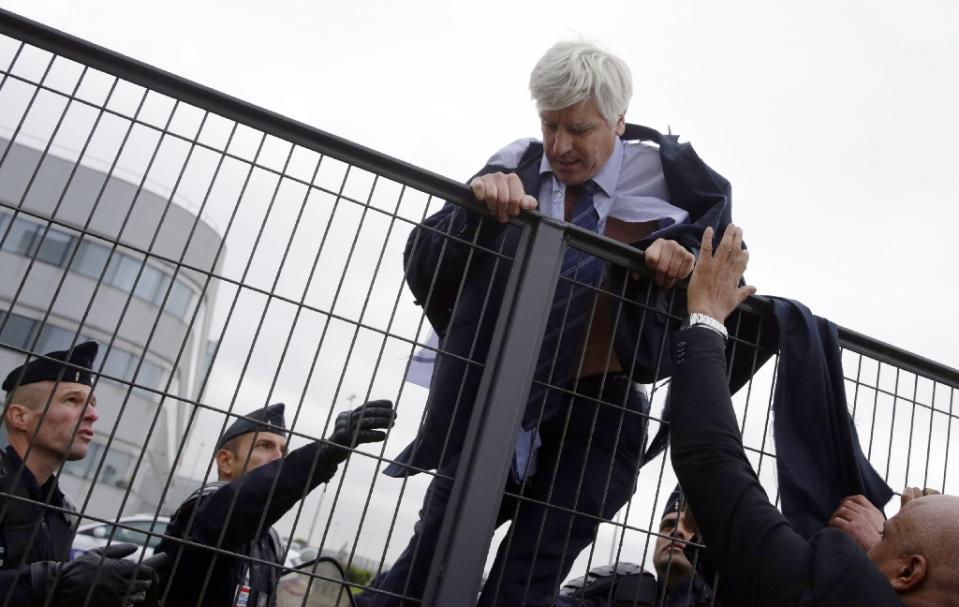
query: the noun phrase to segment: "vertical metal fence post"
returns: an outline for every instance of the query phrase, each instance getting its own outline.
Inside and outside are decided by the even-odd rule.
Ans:
[[[423,604],[429,606],[469,605],[474,603],[480,588],[484,565],[495,528],[495,522],[527,399],[539,349],[553,297],[564,251],[563,226],[548,219],[542,219],[528,229],[516,257],[492,339],[450,499],[434,556]]]

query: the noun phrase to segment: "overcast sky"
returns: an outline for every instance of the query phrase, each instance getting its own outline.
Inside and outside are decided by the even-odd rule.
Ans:
[[[543,51],[559,38],[586,37],[622,56],[633,70],[635,93],[626,120],[677,133],[734,184],[734,220],[743,227],[752,253],[747,278],[764,294],[792,297],[841,325],[957,368],[959,331],[953,314],[959,293],[959,259],[955,253],[959,175],[955,143],[959,138],[959,5],[953,2],[827,1],[787,2],[493,2],[184,2],[4,1],[3,7],[140,60],[449,177],[465,180],[496,150],[516,138],[538,135],[538,121],[526,87],[529,71]],[[251,380],[269,384],[273,373]],[[404,507],[407,518],[416,512],[413,504]]]
[[[959,293],[959,258],[954,253],[959,177],[954,146],[959,136],[959,80],[959,6],[952,2],[609,2],[583,3],[455,2],[177,2],[151,3],[31,0],[2,2],[4,7],[94,42],[452,178],[465,179],[494,151],[514,138],[537,135],[538,124],[527,90],[528,71],[542,52],[556,39],[580,36],[594,40],[625,58],[633,70],[636,90],[627,119],[680,134],[734,184],[734,219],[744,227],[753,254],[748,278],[764,293],[793,297],[840,324],[959,368],[958,329],[948,314]]]

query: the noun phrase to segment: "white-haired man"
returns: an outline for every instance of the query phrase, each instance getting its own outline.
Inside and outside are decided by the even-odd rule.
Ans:
[[[647,263],[660,287],[668,288],[691,272],[701,232],[707,224],[720,230],[730,220],[728,183],[705,166],[685,143],[624,122],[632,91],[630,72],[624,61],[586,42],[560,42],[548,50],[532,71],[529,85],[539,113],[544,141],[521,139],[499,151],[469,183],[476,198],[488,207],[489,214],[473,213],[451,202],[412,232],[405,252],[408,284],[442,339],[424,420],[417,438],[384,473],[395,477],[437,469],[409,546],[376,588],[362,596],[363,603],[388,605],[422,596],[478,385],[496,317],[509,271],[508,259],[518,247],[519,230],[507,221],[521,211],[532,209],[645,250]],[[610,518],[630,499],[645,440],[648,399],[634,384],[636,352],[636,336],[613,343],[613,304],[595,290],[609,278],[605,261],[568,248],[545,334],[498,523],[512,522],[509,536],[499,547],[480,605],[551,605],[576,556],[593,540],[599,521]],[[657,141],[661,148],[620,140],[631,129]],[[648,377],[656,374],[657,362],[647,364]]]

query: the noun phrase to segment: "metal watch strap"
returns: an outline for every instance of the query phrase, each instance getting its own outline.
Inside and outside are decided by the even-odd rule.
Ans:
[[[699,313],[691,313],[687,321],[687,326],[691,327],[696,326],[700,326],[705,327],[721,335],[725,341],[728,339],[728,333],[725,325],[721,322],[707,315]]]

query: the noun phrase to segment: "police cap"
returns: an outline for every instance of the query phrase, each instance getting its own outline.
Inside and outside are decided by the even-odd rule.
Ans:
[[[267,432],[286,437],[286,427],[284,415],[285,405],[281,402],[254,411],[237,420],[225,430],[217,446],[217,450],[221,449],[225,443],[238,436],[253,432]]]
[[[682,500],[682,494],[680,486],[677,483],[677,485],[667,500],[664,510],[661,516],[661,519],[666,517],[666,516],[679,511]]]
[[[72,351],[57,351],[46,354],[44,358],[38,358],[30,361],[12,370],[6,377],[1,388],[8,393],[16,387],[44,381],[55,381],[76,383],[92,386],[94,374],[91,370],[99,348],[98,344],[93,341],[88,341],[75,346]]]

